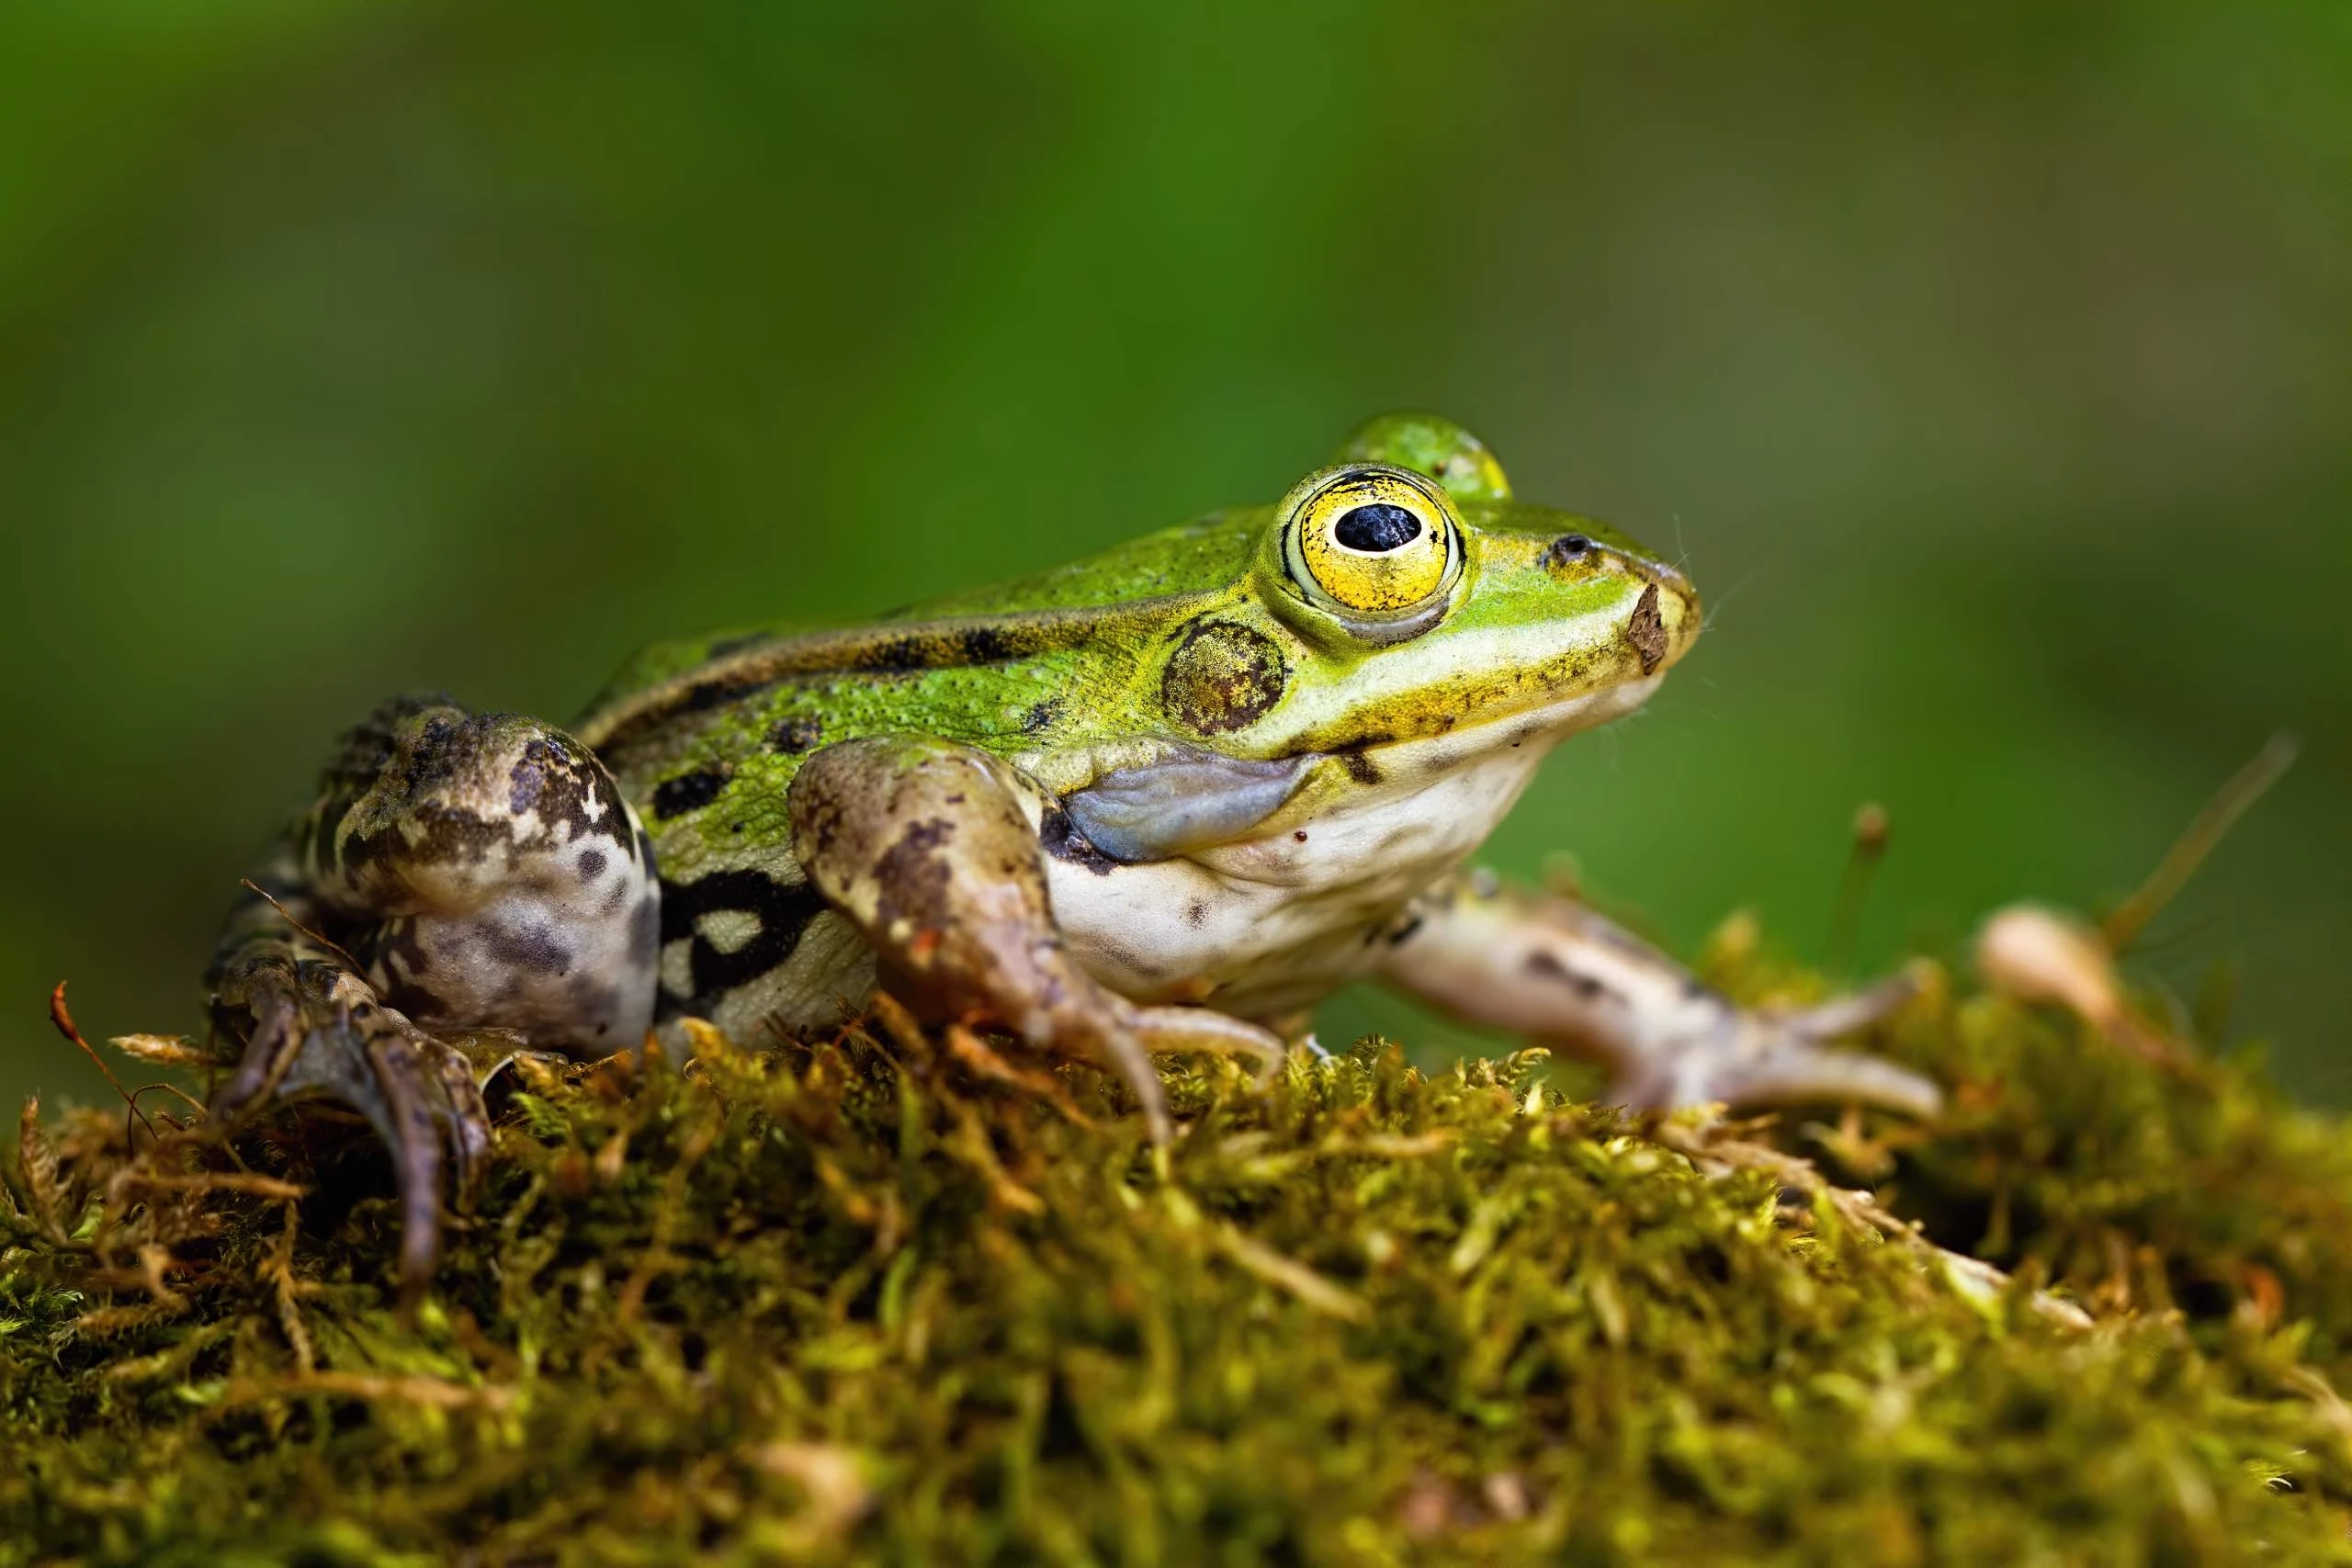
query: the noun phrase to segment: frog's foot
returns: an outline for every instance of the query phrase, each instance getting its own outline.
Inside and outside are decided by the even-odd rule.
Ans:
[[[886,987],[920,1013],[936,1019],[984,1019],[1001,1025],[1039,1049],[1110,1066],[1127,1083],[1155,1143],[1167,1144],[1173,1130],[1152,1053],[1249,1054],[1270,1069],[1284,1056],[1282,1042],[1269,1032],[1206,1009],[1138,1005],[1102,986],[1072,958],[1053,919],[1036,829],[1023,808],[1021,787],[1006,763],[974,749],[934,739],[885,736],[846,742],[817,752],[796,774],[787,796],[795,855],[820,895],[849,919],[876,953]]]
[[[1385,977],[1464,1017],[1555,1043],[1611,1070],[1613,1099],[1634,1107],[1657,1109],[1720,1101],[1743,1106],[1830,1100],[1860,1101],[1924,1117],[1941,1107],[1941,1091],[1926,1077],[1881,1058],[1828,1047],[1828,1040],[1867,1027],[1902,1006],[1917,987],[1911,976],[1898,976],[1861,992],[1805,1011],[1783,1013],[1741,1009],[1651,946],[1571,900],[1502,886],[1483,873],[1451,880],[1415,903],[1390,931]]]
[[[392,1157],[401,1221],[400,1282],[403,1303],[417,1301],[430,1282],[439,1250],[444,1200],[453,1174],[458,1193],[469,1195],[491,1144],[489,1120],[472,1063],[460,1048],[416,1028],[403,1014],[382,1005],[371,986],[339,961],[289,942],[251,943],[223,969],[215,996],[216,1016],[245,1039],[243,1055],[229,1079],[214,1094],[211,1109],[226,1136],[278,1105],[304,1099],[330,1099],[356,1110],[378,1133]]]
[[[1712,990],[1680,1010],[1656,1039],[1645,1041],[1638,1058],[1618,1066],[1611,1091],[1620,1102],[1640,1110],[1721,1102],[1740,1106],[1847,1101],[1871,1104],[1927,1118],[1941,1109],[1941,1090],[1920,1075],[1879,1057],[1828,1046],[1828,1041],[1868,1028],[1899,1010],[1919,988],[1912,974],[1899,973],[1866,989],[1802,1011],[1785,1013],[1739,1008]]]

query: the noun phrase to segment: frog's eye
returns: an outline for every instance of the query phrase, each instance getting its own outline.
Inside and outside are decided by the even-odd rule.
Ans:
[[[1345,468],[1310,481],[1288,510],[1283,542],[1286,569],[1309,600],[1367,629],[1404,621],[1418,623],[1441,602],[1459,573],[1462,540],[1450,506],[1434,484],[1409,471],[1383,466]]]

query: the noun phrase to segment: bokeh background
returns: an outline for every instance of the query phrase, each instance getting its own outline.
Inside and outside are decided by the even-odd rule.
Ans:
[[[0,18],[0,1091],[101,1092],[40,1019],[61,976],[91,1033],[187,1028],[216,914],[344,723],[405,687],[566,718],[638,643],[733,622],[846,615],[1040,567],[1222,502],[1271,499],[1369,412],[1424,404],[1461,417],[1499,448],[1523,495],[1591,513],[1687,557],[1717,617],[1702,647],[1643,717],[1568,747],[1491,848],[1510,870],[1572,848],[1591,885],[1683,947],[1741,905],[1799,956],[1821,957],[1856,806],[1883,802],[1894,829],[1853,962],[1865,970],[1917,945],[1951,955],[1987,908],[2026,895],[2094,908],[2132,887],[2214,786],[2281,726],[2304,737],[2304,757],[2152,933],[2138,970],[2193,996],[2217,964],[2242,976],[2237,1021],[2310,1098],[2352,1102],[2352,12],[2339,4],[1623,5],[786,6],[164,5],[11,6]],[[1408,1021],[1359,997],[1334,1008],[1326,1032]]]

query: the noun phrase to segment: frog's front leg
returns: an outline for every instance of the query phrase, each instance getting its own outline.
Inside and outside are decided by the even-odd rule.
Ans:
[[[1781,1015],[1739,1008],[1667,956],[1577,902],[1502,885],[1487,873],[1452,877],[1416,901],[1390,930],[1383,977],[1471,1021],[1501,1027],[1561,1047],[1611,1069],[1615,1100],[1645,1110],[1722,1101],[1740,1106],[1836,1100],[1866,1102],[1924,1116],[1936,1113],[1942,1099],[1935,1084],[1906,1069],[1868,1055],[1827,1048],[1824,1042],[1869,1024],[1901,1005],[1915,987],[1903,976],[1809,1011]]]
[[[229,1129],[274,1105],[306,1096],[334,1099],[361,1111],[392,1153],[402,1213],[401,1287],[412,1298],[430,1280],[447,1168],[454,1162],[461,1185],[488,1146],[488,1122],[463,1036],[492,1030],[532,1046],[602,1054],[640,1043],[651,1016],[659,927],[658,884],[638,824],[605,769],[577,740],[528,718],[469,713],[436,699],[398,699],[350,732],[323,776],[316,806],[288,830],[229,919],[209,980],[215,1025],[243,1043],[241,1061],[212,1099],[213,1114]]]
[[[787,795],[795,855],[820,893],[851,920],[877,955],[884,986],[927,1017],[998,1023],[1040,1049],[1114,1066],[1136,1096],[1154,1142],[1167,1143],[1171,1129],[1151,1052],[1238,1052],[1279,1063],[1283,1043],[1265,1030],[1202,1008],[1138,1005],[1099,983],[1070,955],[1052,913],[1036,827],[1023,807],[1023,785],[1006,763],[975,749],[929,737],[883,736],[845,742],[818,752],[796,774]]]

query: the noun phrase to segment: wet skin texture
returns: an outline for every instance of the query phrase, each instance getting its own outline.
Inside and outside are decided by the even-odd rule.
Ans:
[[[1821,1045],[1899,998],[1899,985],[1799,1018],[1746,1014],[1589,910],[1460,869],[1557,740],[1638,706],[1699,634],[1700,602],[1682,572],[1600,523],[1518,502],[1491,452],[1434,415],[1375,419],[1276,504],[1218,512],[1040,576],[831,630],[753,629],[647,649],[569,731],[424,697],[391,702],[352,733],[231,919],[211,977],[215,1020],[243,1051],[216,1105],[227,1123],[297,1094],[330,1095],[360,1108],[393,1149],[406,1207],[408,1286],[428,1280],[449,1169],[463,1179],[487,1144],[475,1072],[504,1048],[606,1054],[697,1016],[740,1038],[833,1025],[883,987],[925,1016],[996,1029],[1045,1054],[1095,1062],[1121,1075],[1157,1139],[1172,1137],[1151,1054],[1217,1050],[1279,1062],[1292,1021],[1336,987],[1366,976],[1605,1063],[1631,1104],[1848,1099],[1931,1111],[1934,1088],[1881,1061]]]

